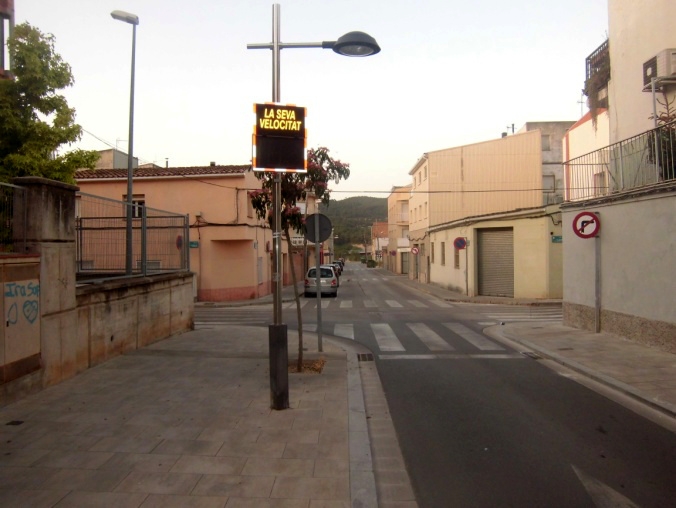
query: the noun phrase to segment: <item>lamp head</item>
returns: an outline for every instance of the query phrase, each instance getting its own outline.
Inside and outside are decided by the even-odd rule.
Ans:
[[[111,12],[111,16],[115,19],[121,21],[134,25],[139,25],[139,19],[137,15],[120,10],[116,10]]]
[[[332,44],[333,51],[344,56],[363,57],[375,55],[380,52],[380,48],[375,39],[366,33],[359,31],[353,31],[342,36]]]

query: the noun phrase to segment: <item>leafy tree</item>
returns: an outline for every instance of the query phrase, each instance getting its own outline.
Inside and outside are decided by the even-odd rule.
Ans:
[[[321,200],[324,205],[328,206],[330,198],[329,182],[348,178],[350,173],[348,164],[332,158],[329,154],[329,149],[324,147],[308,150],[308,164],[307,173],[286,173],[281,176],[281,223],[280,228],[283,232],[287,242],[289,253],[292,249],[290,231],[302,232],[304,227],[304,217],[297,206],[298,201],[304,201],[311,195]],[[274,174],[268,173],[255,173],[262,182],[262,190],[250,192],[250,199],[259,219],[266,218],[271,225],[273,220],[272,195],[274,184]],[[299,341],[297,370],[302,373],[303,367],[303,347],[302,324],[300,301],[294,264],[290,264],[297,308]]]
[[[0,79],[0,180],[6,181],[19,176],[37,176],[72,183],[75,170],[81,168],[93,168],[98,158],[98,153],[94,151],[76,150],[60,155],[55,154],[61,145],[75,143],[82,135],[82,128],[74,122],[75,110],[68,107],[67,100],[56,92],[73,84],[71,68],[54,49],[55,37],[50,34],[44,34],[26,22],[15,27],[8,43],[14,79]]]

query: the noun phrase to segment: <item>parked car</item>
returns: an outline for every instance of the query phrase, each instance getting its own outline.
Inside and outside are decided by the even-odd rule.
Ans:
[[[336,298],[339,284],[338,277],[333,267],[328,265],[322,265],[320,268],[320,275],[321,295],[326,294]],[[307,297],[317,294],[316,275],[316,268],[312,267],[307,271],[304,283],[304,296]]]
[[[340,277],[342,274],[342,266],[340,262],[338,261],[334,261],[334,262],[330,264],[333,266],[336,271],[337,275]]]

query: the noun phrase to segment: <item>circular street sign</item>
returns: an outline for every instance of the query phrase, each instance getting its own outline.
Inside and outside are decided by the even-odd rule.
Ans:
[[[467,243],[466,238],[462,237],[458,237],[454,240],[453,244],[456,249],[461,250],[465,248]]]
[[[573,220],[572,227],[575,234],[579,237],[585,239],[591,238],[597,236],[600,229],[600,219],[597,214],[590,212],[582,212],[577,214]]]
[[[313,243],[318,243],[323,242],[331,236],[332,224],[329,218],[322,214],[312,214],[307,216],[305,224],[305,238]],[[319,229],[319,237],[318,242],[315,238],[315,222],[318,221]]]
[[[415,255],[417,255],[419,253],[419,249],[417,247],[413,247],[412,249],[411,247],[411,253]]]

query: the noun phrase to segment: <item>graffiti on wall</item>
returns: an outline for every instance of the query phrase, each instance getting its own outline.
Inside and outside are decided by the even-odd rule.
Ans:
[[[5,315],[6,327],[29,324],[27,325],[32,325],[39,321],[39,301],[40,287],[38,279],[34,280],[9,282],[4,283]]]

